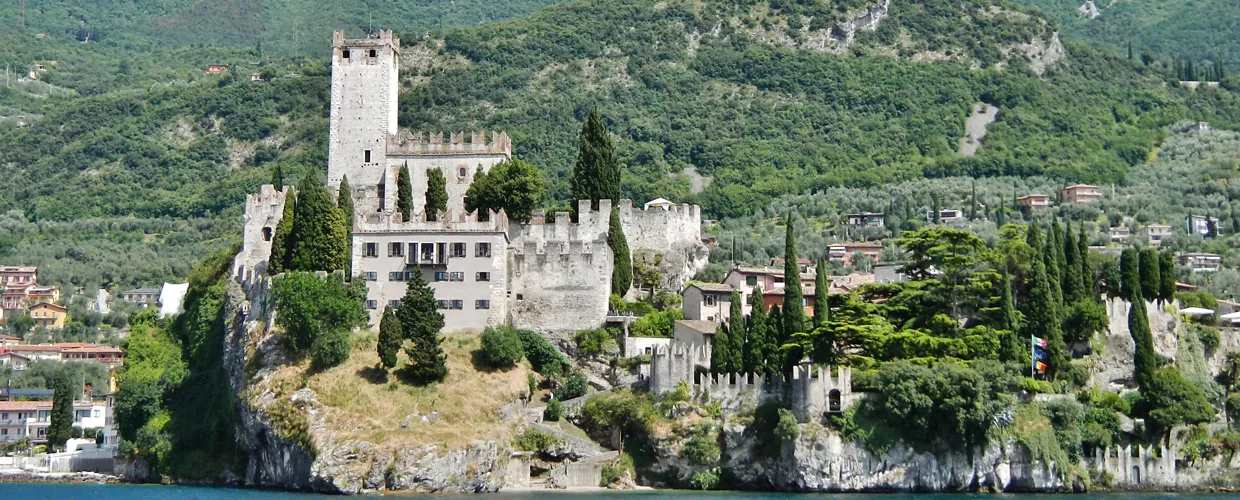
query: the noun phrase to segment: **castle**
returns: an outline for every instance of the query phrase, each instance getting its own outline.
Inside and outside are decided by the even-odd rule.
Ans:
[[[528,223],[511,222],[504,212],[470,213],[465,210],[465,194],[476,175],[512,158],[512,141],[505,132],[408,132],[397,127],[401,41],[388,30],[366,39],[347,39],[340,30],[333,35],[327,186],[334,193],[347,177],[356,212],[352,230],[352,273],[368,281],[367,307],[372,328],[376,328],[385,307],[398,307],[412,273],[420,273],[433,289],[445,322],[444,333],[473,332],[502,324],[542,331],[571,331],[599,327],[607,313],[614,257],[607,243],[612,200],[599,200],[599,210],[591,210],[589,201],[580,201],[576,223],[567,212],[557,213],[552,221],[538,214]],[[682,285],[706,262],[707,251],[700,241],[701,214],[698,206],[680,205],[642,209],[623,199],[615,203],[631,251],[661,254],[671,287]],[[281,217],[286,193],[265,185],[260,192],[247,198],[243,244],[233,274],[241,283],[255,283],[265,273],[272,234]],[[430,173],[438,169],[445,179],[448,200],[445,212],[427,215],[424,202]],[[396,212],[397,180],[401,168],[408,168],[415,207],[408,221]]]

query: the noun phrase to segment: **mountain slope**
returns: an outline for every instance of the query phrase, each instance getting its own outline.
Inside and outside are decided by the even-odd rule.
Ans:
[[[1095,45],[1109,47],[1124,53],[1129,42],[1138,56],[1146,47],[1162,58],[1192,58],[1199,61],[1221,58],[1233,72],[1240,70],[1240,40],[1235,35],[1240,32],[1240,2],[1228,0],[1014,0],[1020,4],[1038,8],[1057,21],[1067,36],[1089,41]]]

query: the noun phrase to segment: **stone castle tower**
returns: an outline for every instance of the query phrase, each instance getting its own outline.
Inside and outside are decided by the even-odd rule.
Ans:
[[[352,186],[375,186],[382,183],[387,150],[388,138],[398,132],[398,110],[400,41],[389,29],[381,32],[376,37],[364,39],[346,39],[343,30],[333,33],[330,120],[327,185],[332,188],[338,186],[342,177],[347,174]]]

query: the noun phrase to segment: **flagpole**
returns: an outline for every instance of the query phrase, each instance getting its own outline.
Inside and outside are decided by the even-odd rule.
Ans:
[[[1031,334],[1031,378],[1036,380],[1036,336]]]

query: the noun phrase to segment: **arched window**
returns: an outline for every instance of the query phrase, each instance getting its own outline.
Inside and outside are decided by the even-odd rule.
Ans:
[[[460,167],[458,173],[459,177],[463,178],[467,176],[467,169],[464,167]]]
[[[841,412],[842,405],[841,402],[841,392],[837,389],[833,389],[829,392],[828,399],[828,411],[834,413]]]
[[[263,237],[264,241],[271,241],[272,239],[272,228],[268,227],[264,227],[262,230]]]

